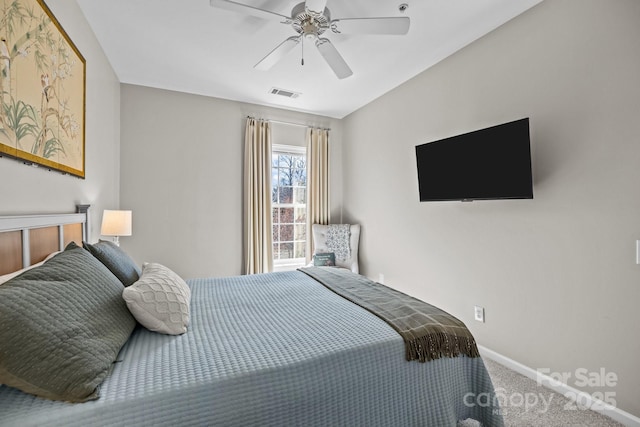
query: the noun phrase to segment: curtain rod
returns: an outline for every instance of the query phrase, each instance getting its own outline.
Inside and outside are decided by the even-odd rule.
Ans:
[[[267,119],[267,121],[273,123],[302,127],[310,127],[329,131],[331,130],[330,128],[322,127],[317,127],[305,124],[293,122],[283,121],[279,120]],[[251,116],[247,116],[247,118],[256,118]]]

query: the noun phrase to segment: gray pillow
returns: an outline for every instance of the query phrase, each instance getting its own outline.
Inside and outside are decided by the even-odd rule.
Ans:
[[[100,240],[98,243],[92,244],[83,242],[83,246],[104,265],[121,281],[124,286],[129,286],[138,280],[141,273],[140,269],[130,257],[127,253],[123,251],[120,247],[109,241]]]
[[[121,296],[124,286],[107,268],[88,252],[73,244],[67,249],[40,266],[27,271],[3,284],[0,289],[0,383],[49,399],[79,402],[96,399],[99,395],[98,387],[107,375],[121,348],[128,338],[136,324]]]

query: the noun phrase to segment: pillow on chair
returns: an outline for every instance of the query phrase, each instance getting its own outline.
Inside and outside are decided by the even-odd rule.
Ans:
[[[334,266],[336,265],[335,260],[335,253],[331,252],[327,252],[329,253],[317,253],[313,255],[313,265],[316,266]]]
[[[358,248],[360,232],[360,224],[344,225],[349,227],[347,228],[348,250],[348,257],[343,259],[337,254],[345,251],[343,247],[336,247],[347,243],[345,242],[336,242],[328,236],[330,225],[312,224],[312,230],[314,249],[314,254],[333,252],[336,254],[335,265],[341,267],[349,269],[355,273],[359,273],[358,258]],[[338,232],[342,228],[339,224]]]

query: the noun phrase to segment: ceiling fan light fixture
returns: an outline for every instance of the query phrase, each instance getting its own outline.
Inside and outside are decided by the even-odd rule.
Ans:
[[[313,41],[318,37],[319,31],[318,25],[314,19],[312,18],[302,22],[301,26],[302,34],[305,40],[309,41]]]

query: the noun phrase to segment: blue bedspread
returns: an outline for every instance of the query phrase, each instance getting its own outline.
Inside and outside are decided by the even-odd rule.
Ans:
[[[424,426],[455,426],[459,420],[476,419],[486,426],[502,426],[502,421],[497,409],[481,404],[491,398],[476,399],[483,393],[493,394],[493,387],[481,358],[443,358],[426,363],[406,362],[402,338],[382,320],[333,293],[303,273],[296,271],[261,275],[192,280],[191,324],[187,333],[180,336],[166,336],[138,328],[125,346],[112,372],[102,385],[100,400],[77,404],[49,401],[31,396],[5,386],[0,386],[0,425],[94,426],[98,425],[155,426]]]

